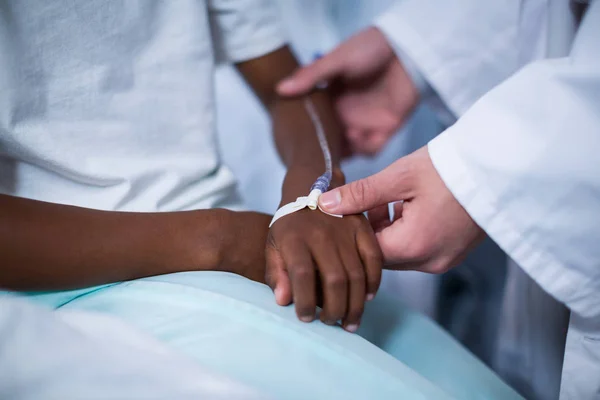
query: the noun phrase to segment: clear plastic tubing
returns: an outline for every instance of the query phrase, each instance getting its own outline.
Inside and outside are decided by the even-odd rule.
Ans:
[[[315,129],[325,162],[325,172],[320,176],[317,179],[311,188],[309,196],[308,207],[313,210],[317,208],[318,204],[318,199],[320,195],[328,190],[330,186],[332,178],[332,163],[331,154],[320,118],[310,98],[306,97],[304,103],[306,109]]]

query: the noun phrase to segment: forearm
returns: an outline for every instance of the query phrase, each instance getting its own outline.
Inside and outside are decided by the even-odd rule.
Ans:
[[[271,110],[274,136],[279,153],[287,169],[282,192],[282,203],[287,203],[302,195],[307,195],[310,188],[317,178],[324,173],[326,169],[324,156],[319,141],[315,127],[304,105],[304,99],[293,99],[287,100],[279,99]],[[333,171],[331,187],[341,186],[345,181],[344,176],[340,168],[342,138],[331,105],[325,93],[313,93],[310,98],[322,124],[328,146],[331,152]]]
[[[229,212],[222,210],[213,210],[171,213],[140,213],[108,212],[42,202],[0,195],[0,263],[0,287],[16,290],[43,290],[68,289],[133,279],[141,277],[186,270],[218,269],[222,262],[222,252],[228,240],[218,233]]]
[[[262,102],[270,116],[276,146],[279,154],[288,171],[283,188],[282,202],[289,202],[301,195],[305,195],[319,175],[325,173],[325,164],[315,127],[304,105],[305,98],[285,99],[278,97],[275,88],[279,82],[298,68],[298,63],[288,48],[283,48],[265,56],[236,65],[239,70]],[[343,184],[344,178],[339,167],[342,153],[342,133],[329,97],[325,91],[317,91],[308,96],[321,120],[331,153],[334,171],[332,186]]]

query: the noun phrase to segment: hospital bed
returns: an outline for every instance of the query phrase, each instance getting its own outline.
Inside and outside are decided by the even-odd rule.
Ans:
[[[233,380],[275,399],[432,399],[521,399],[518,395],[485,366],[440,328],[428,319],[383,296],[379,296],[367,305],[359,335],[351,334],[342,329],[315,322],[308,324],[298,321],[293,308],[277,306],[268,287],[231,274],[216,272],[190,272],[148,278],[84,291],[43,294],[30,297],[32,301],[61,311],[94,312],[115,317],[152,337],[172,349],[192,359],[202,368]]]

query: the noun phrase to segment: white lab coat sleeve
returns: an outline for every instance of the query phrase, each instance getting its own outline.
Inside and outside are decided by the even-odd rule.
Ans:
[[[534,62],[482,97],[458,122],[429,143],[428,148],[435,167],[449,189],[472,217],[520,266],[548,292],[584,318],[600,317],[600,45],[600,1],[592,2],[575,39],[571,53],[566,58]]]
[[[375,21],[374,25],[382,31],[396,50],[405,54],[416,64],[427,81],[445,104],[455,115],[460,116],[480,97],[512,74],[527,61],[540,52],[538,48],[543,45],[542,37],[546,34],[547,12],[547,0],[514,0],[498,2],[475,0],[400,0]],[[526,31],[520,24],[524,19],[529,21]]]
[[[452,125],[456,120],[456,116],[446,105],[437,94],[426,79],[414,61],[400,48],[396,46],[395,51],[397,57],[416,88],[419,94],[421,101],[427,104],[430,108],[437,116],[438,121],[442,123],[445,127]]]

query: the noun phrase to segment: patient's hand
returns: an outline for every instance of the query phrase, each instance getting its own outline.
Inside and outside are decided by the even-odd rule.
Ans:
[[[279,305],[288,305],[293,299],[298,317],[307,323],[314,319],[316,306],[322,297],[323,310],[319,319],[328,324],[335,324],[339,319],[346,330],[353,332],[358,328],[366,299],[371,299],[377,291],[381,279],[382,256],[374,234],[366,218],[362,215],[350,215],[340,219],[325,214],[321,212],[305,209],[279,219],[273,226],[269,233],[266,251],[267,261],[266,282],[275,292],[276,300]]]
[[[277,302],[281,305],[287,305],[294,299],[298,315],[302,320],[310,321],[314,318],[318,295],[322,295],[324,307],[320,319],[332,324],[341,319],[346,329],[352,331],[358,327],[367,293],[374,294],[379,284],[381,270],[381,255],[374,235],[366,219],[361,216],[349,216],[341,220],[316,211],[301,211],[278,220],[270,231],[266,250],[267,262],[266,281],[275,291]],[[343,153],[343,130],[337,119],[328,91],[306,91],[311,93],[301,98],[281,98],[276,91],[277,83],[298,68],[299,64],[288,47],[283,47],[266,55],[236,64],[237,68],[262,103],[270,117],[277,150],[287,170],[282,189],[281,206],[294,201],[300,196],[305,196],[313,183],[327,169],[319,138],[319,131],[323,134],[330,150],[332,173],[331,189],[341,185],[345,182],[340,166],[340,160]]]

